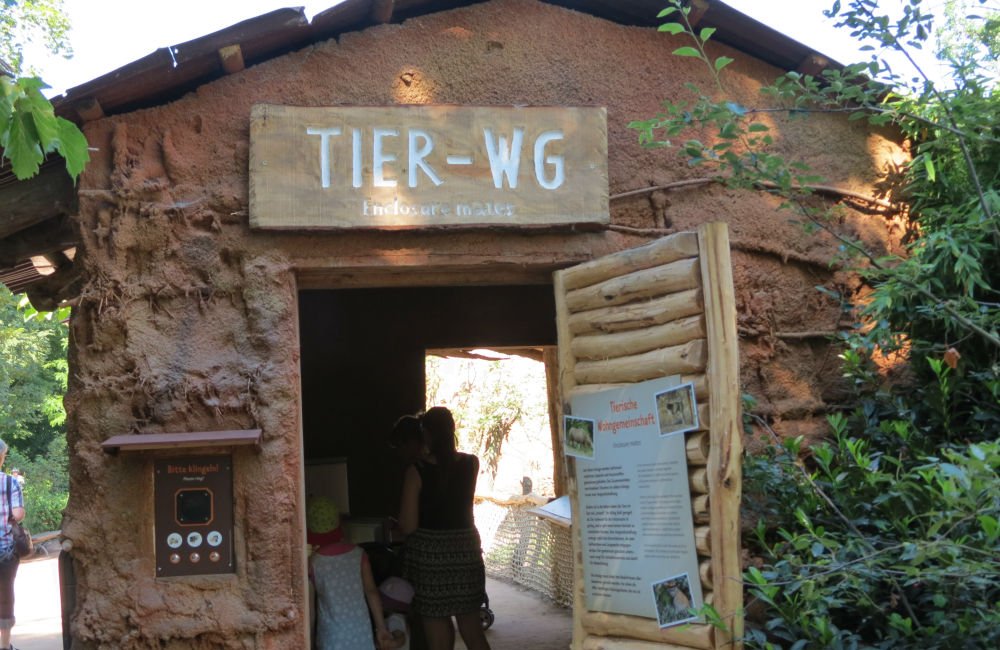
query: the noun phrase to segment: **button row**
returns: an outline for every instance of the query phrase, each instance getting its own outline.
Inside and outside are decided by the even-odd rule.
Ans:
[[[193,552],[189,554],[188,559],[191,563],[199,563],[201,560],[201,555],[197,552]],[[220,552],[215,551],[211,551],[208,556],[209,561],[214,562],[219,562],[221,558]],[[173,564],[179,564],[182,559],[181,555],[177,553],[171,553],[168,560]]]
[[[203,540],[210,546],[215,547],[221,546],[223,539],[222,533],[216,531],[209,531]],[[166,541],[167,545],[172,549],[176,549],[181,547],[185,540],[180,533],[174,532],[168,535]],[[198,532],[192,531],[187,534],[186,541],[189,547],[196,548],[202,545],[203,539],[202,534]]]

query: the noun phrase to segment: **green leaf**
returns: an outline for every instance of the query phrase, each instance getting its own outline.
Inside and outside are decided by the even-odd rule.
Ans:
[[[75,181],[89,160],[88,143],[84,135],[75,124],[61,117],[56,117],[59,136],[59,143],[58,151],[66,161],[67,171]]]
[[[33,122],[28,114],[20,113],[15,113],[10,125],[8,142],[4,152],[6,156],[10,161],[13,172],[19,180],[24,180],[35,175],[44,157],[43,153],[39,145]]]
[[[59,135],[58,134],[58,125],[50,104],[47,111],[34,108],[28,112],[32,120],[41,146],[44,152],[48,153],[55,149]]]
[[[657,15],[657,18],[662,18],[666,16],[670,15],[678,11],[677,7],[667,7],[659,12]]]
[[[712,35],[716,32],[716,28],[711,27],[707,27],[700,30],[699,36],[700,40],[704,42],[710,39]]]
[[[928,155],[924,155],[923,158],[924,167],[929,181],[934,182],[936,177],[934,164],[932,158]]]
[[[659,26],[658,31],[663,32],[668,32],[673,35],[677,35],[685,31],[685,27],[678,23],[666,23]]]
[[[734,61],[732,57],[721,56],[716,59],[714,65],[716,71],[719,71]]]
[[[978,515],[978,520],[984,531],[990,544],[994,544],[1000,534],[1000,522],[994,517],[988,514]]]
[[[686,46],[677,49],[673,51],[673,55],[684,57],[690,57],[701,58],[701,53],[695,48],[690,46]]]

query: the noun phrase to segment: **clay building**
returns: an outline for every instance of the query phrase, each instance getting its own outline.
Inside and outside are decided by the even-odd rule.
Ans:
[[[739,359],[739,384],[783,435],[819,435],[825,407],[840,400],[836,353],[828,337],[841,326],[842,306],[814,287],[849,296],[860,287],[836,265],[839,241],[829,233],[804,231],[766,190],[728,190],[675,148],[643,149],[628,122],[655,116],[663,101],[689,98],[685,84],[713,87],[703,62],[671,55],[683,38],[656,31],[663,2],[602,0],[348,0],[308,20],[299,9],[280,10],[147,57],[56,98],[57,112],[80,124],[92,148],[90,162],[75,188],[55,160],[30,182],[0,182],[0,264],[9,287],[26,291],[39,309],[72,304],[69,389],[66,400],[72,490],[61,531],[74,576],[65,611],[73,648],[308,648],[304,496],[308,466],[344,458],[352,518],[381,518],[396,514],[401,469],[387,452],[386,435],[397,416],[424,409],[424,356],[432,348],[529,348],[547,351],[551,380],[560,380],[553,273],[719,221],[728,225]],[[893,136],[831,114],[797,120],[774,112],[760,117],[772,130],[779,153],[809,162],[829,189],[816,200],[839,207],[834,230],[886,251],[895,246],[893,223],[876,195],[906,153]],[[690,17],[697,25],[717,28],[708,53],[735,59],[725,74],[728,92],[746,107],[759,104],[758,88],[786,70],[818,72],[828,60],[715,0],[698,0]],[[171,568],[173,543],[156,528],[161,500],[184,525],[212,520],[219,528],[194,568],[186,555]],[[488,178],[495,193],[469,190],[469,154],[507,166]],[[355,210],[334,203],[337,187],[367,191]],[[486,145],[459,146],[468,132],[495,134]],[[553,201],[544,192],[563,181],[574,191]],[[509,129],[528,113],[523,143]],[[291,131],[309,148],[307,154],[292,154]],[[520,168],[509,163],[515,143],[525,152]],[[588,143],[581,154],[559,153],[572,142]],[[577,628],[573,644],[581,648],[587,632]]]

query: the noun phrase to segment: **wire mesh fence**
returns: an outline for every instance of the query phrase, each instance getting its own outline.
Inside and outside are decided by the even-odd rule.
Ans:
[[[528,495],[520,499],[501,500],[485,497],[477,497],[475,508],[476,524],[482,539],[487,574],[532,590],[563,606],[571,607],[573,598],[573,555],[570,529],[528,512],[546,500]]]

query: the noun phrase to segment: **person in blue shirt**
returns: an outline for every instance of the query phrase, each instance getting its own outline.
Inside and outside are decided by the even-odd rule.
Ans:
[[[20,560],[14,548],[11,520],[19,522],[25,518],[25,512],[21,483],[4,472],[0,480],[0,554],[0,650],[15,650],[11,643],[11,631],[15,622],[14,611],[14,583]],[[8,447],[4,441],[0,440],[0,469],[6,459]]]

